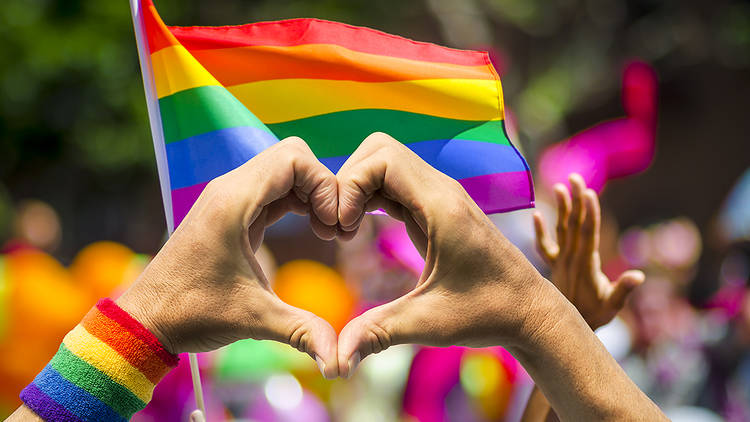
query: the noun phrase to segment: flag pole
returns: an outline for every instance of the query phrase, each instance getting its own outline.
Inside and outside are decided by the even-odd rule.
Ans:
[[[158,171],[163,202],[169,236],[174,230],[174,222],[172,216],[172,204],[168,165],[161,118],[158,100],[155,94],[156,90],[150,59],[148,44],[148,40],[145,34],[143,17],[140,0],[130,0],[131,9],[137,46],[147,106]]]
[[[155,85],[149,55],[148,41],[145,35],[144,24],[140,0],[130,0],[130,4],[140,64],[149,117],[151,131],[154,147],[168,232],[170,236],[175,230],[173,216],[169,174],[167,165],[166,152],[158,100],[155,94]],[[194,352],[188,354],[196,406],[204,414],[204,422],[206,414],[197,356]]]

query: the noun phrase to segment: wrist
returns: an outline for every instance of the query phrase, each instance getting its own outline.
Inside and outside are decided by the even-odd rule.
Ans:
[[[33,381],[21,392],[20,397],[27,407],[44,420],[127,420],[149,402],[155,385],[177,364],[178,358],[164,349],[157,337],[125,311],[109,299],[103,299],[91,310],[75,328],[66,335],[58,351]]]
[[[161,311],[162,307],[159,301],[133,288],[127,291],[115,301],[117,305],[157,338],[165,350],[171,354],[177,354],[179,353],[172,338],[167,334],[167,330],[163,328],[168,325],[163,319],[164,312]]]
[[[518,335],[511,347],[513,351],[521,356],[541,356],[540,351],[555,343],[555,338],[565,330],[561,328],[574,320],[581,320],[585,324],[575,308],[559,291],[552,283],[540,276],[540,280],[533,286],[525,301],[525,311]]]

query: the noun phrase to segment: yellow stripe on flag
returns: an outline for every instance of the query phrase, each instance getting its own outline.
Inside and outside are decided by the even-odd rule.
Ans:
[[[437,79],[385,82],[362,82],[335,80],[297,79],[261,81],[226,88],[265,124],[272,124],[341,111],[361,109],[390,109],[453,119],[486,121],[502,119],[503,111],[498,91],[498,83],[493,80],[463,79]]]
[[[164,48],[152,54],[151,58],[158,99],[181,91],[196,87],[216,85],[220,86],[219,82],[181,45]]]

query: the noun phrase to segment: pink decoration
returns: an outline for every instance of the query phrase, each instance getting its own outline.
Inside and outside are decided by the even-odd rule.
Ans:
[[[377,243],[378,247],[384,258],[411,272],[417,277],[421,275],[425,262],[413,244],[406,231],[404,223],[399,222],[395,222],[382,228],[378,234]]]
[[[447,420],[445,404],[446,397],[459,382],[462,357],[470,349],[462,347],[453,346],[446,348],[424,347],[415,355],[411,368],[404,395],[404,412],[422,422],[441,422]],[[484,350],[492,352],[497,358],[508,376],[508,381],[514,385],[523,372],[521,365],[508,351],[501,347],[492,347]]]
[[[625,117],[600,123],[548,148],[542,153],[539,165],[541,179],[543,184],[549,186],[559,182],[567,185],[568,175],[573,172],[581,174],[587,185],[599,192],[609,180],[628,176],[644,171],[650,164],[654,156],[657,115],[657,77],[652,67],[644,62],[635,61],[628,64],[624,70],[622,92]]]
[[[452,388],[459,382],[461,358],[464,352],[464,348],[458,347],[440,348],[424,347],[416,354],[412,364],[404,395],[404,412],[422,422],[440,422],[446,420],[445,400]]]

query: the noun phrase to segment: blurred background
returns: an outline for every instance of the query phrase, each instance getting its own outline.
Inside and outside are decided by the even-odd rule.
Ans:
[[[750,118],[750,2],[737,0],[408,0],[231,0],[193,1],[157,0],[160,14],[169,25],[222,25],[300,17],[335,20],[459,48],[488,50],[501,76],[512,139],[523,152],[535,174],[538,208],[554,222],[554,208],[549,199],[550,185],[577,170],[603,197],[602,257],[606,274],[613,278],[628,267],[644,269],[648,277],[616,320],[597,333],[635,382],[675,420],[750,421]],[[127,1],[63,0],[4,0],[0,5],[0,345],[0,418],[19,405],[18,393],[49,360],[65,334],[101,296],[116,295],[132,282],[167,236],[129,8]],[[368,359],[352,380],[325,381],[309,358],[277,343],[244,341],[200,357],[210,420],[305,421],[516,421],[520,416],[533,383],[517,362],[504,349],[436,349],[400,345]],[[345,244],[317,241],[304,219],[289,217],[270,229],[260,257],[282,299],[320,314],[339,330],[355,314],[407,292],[415,283],[421,266],[401,228],[386,217],[370,216],[357,239]],[[147,421],[185,420],[194,405],[186,358],[157,389],[154,400],[136,419]],[[496,224],[544,273],[546,269],[534,251],[531,209],[491,217]]]

